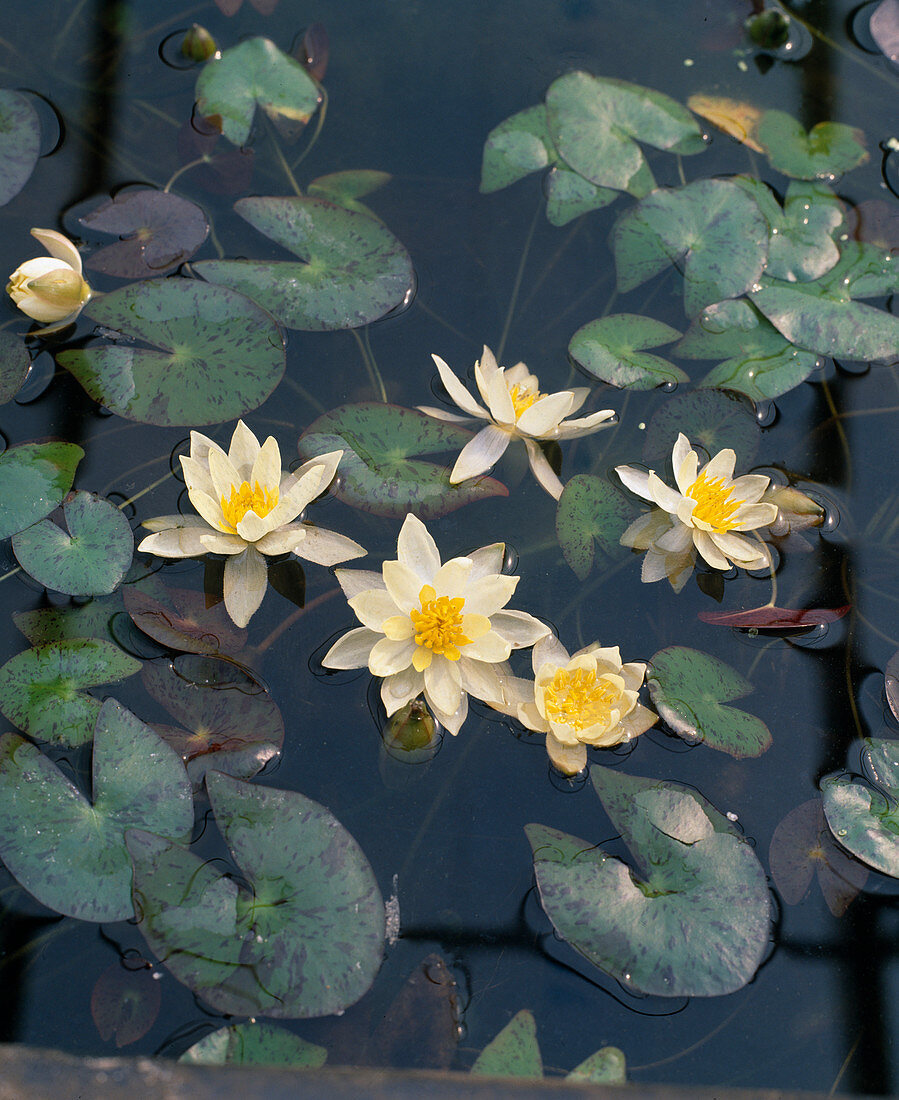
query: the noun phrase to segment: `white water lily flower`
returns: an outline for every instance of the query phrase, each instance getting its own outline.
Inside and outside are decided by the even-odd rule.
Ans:
[[[227,555],[224,574],[224,598],[227,611],[237,625],[243,628],[260,605],[267,586],[267,567],[263,556],[290,553],[328,567],[366,554],[363,546],[344,536],[296,519],[308,505],[326,489],[333,478],[343,451],[329,452],[308,461],[291,474],[283,472],[278,442],[270,435],[263,445],[241,420],[233,434],[228,452],[199,432],[191,431],[190,457],[180,456],[189,498],[199,516],[168,515],[147,520],[142,525],[154,532],[142,541],[137,549],[167,558],[197,557],[210,552]]]
[[[745,534],[768,526],[776,521],[778,514],[777,504],[762,501],[769,484],[768,476],[749,474],[733,479],[736,455],[732,449],[721,450],[700,470],[698,456],[684,435],[680,433],[672,451],[672,463],[677,490],[672,489],[651,470],[647,472],[628,466],[616,466],[616,471],[627,488],[657,506],[656,510],[639,518],[621,536],[621,544],[648,551],[643,565],[642,580],[651,582],[668,576],[676,590],[685,583],[697,551],[707,563],[715,569],[726,570],[733,564],[749,570],[770,567],[770,554],[764,543]]]
[[[565,422],[565,418],[580,409],[590,392],[587,386],[548,394],[540,392],[538,380],[522,362],[508,369],[499,367],[491,350],[486,345],[474,369],[477,386],[487,409],[479,404],[441,358],[433,355],[442,382],[451,398],[467,415],[459,416],[438,408],[419,406],[419,410],[435,418],[456,423],[465,423],[474,418],[485,420],[489,423],[462,449],[450,475],[450,482],[454,484],[485,473],[499,460],[513,438],[524,440],[531,469],[540,485],[557,500],[564,487],[545,458],[538,441],[562,440],[580,437],[611,425],[615,410],[603,410],[582,418]]]
[[[22,263],[11,275],[6,290],[18,308],[32,319],[47,324],[41,331],[42,336],[57,331],[75,320],[92,296],[91,288],[83,278],[81,256],[74,244],[57,231],[33,228],[30,233],[46,248],[50,255],[35,258]]]
[[[527,613],[504,609],[518,584],[518,577],[500,574],[505,548],[500,542],[441,564],[438,548],[422,522],[409,513],[398,537],[398,560],[385,561],[381,573],[338,569],[337,577],[362,627],[347,632],[325,655],[323,666],[334,669],[368,668],[373,675],[383,678],[381,697],[389,717],[421,693],[440,723],[455,735],[466,718],[469,694],[488,702],[503,697],[499,668],[513,650],[529,646],[549,632],[546,626]]]
[[[641,662],[621,663],[619,647],[602,647],[596,642],[570,655],[554,635],[550,634],[536,643],[531,655],[535,681],[513,677],[505,679],[503,703],[495,708],[516,716],[528,728],[546,734],[546,748],[553,765],[564,774],[575,775],[587,765],[587,747],[607,748],[632,740],[657,722],[657,715],[639,703],[638,695],[647,667]]]

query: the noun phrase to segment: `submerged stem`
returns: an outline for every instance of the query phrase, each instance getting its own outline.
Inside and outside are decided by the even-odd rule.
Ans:
[[[368,342],[368,329],[366,325],[365,330],[365,341],[360,337],[357,329],[351,329],[350,331],[357,343],[368,375],[373,387],[380,396],[381,401],[387,405],[388,400],[384,383],[376,364]]]
[[[506,342],[508,337],[516,307],[523,277],[524,270],[542,207],[542,201],[536,210],[529,229],[522,252],[515,278],[502,333],[496,353],[496,359],[498,363],[502,362]]]

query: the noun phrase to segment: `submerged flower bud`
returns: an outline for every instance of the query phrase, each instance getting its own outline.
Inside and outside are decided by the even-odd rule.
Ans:
[[[18,308],[33,320],[48,324],[45,333],[57,330],[74,321],[92,296],[91,288],[83,278],[80,254],[71,241],[58,232],[36,228],[31,230],[32,235],[51,253],[22,263],[11,275],[6,290]]]
[[[186,32],[181,45],[181,53],[192,62],[203,63],[216,56],[218,51],[216,42],[208,30],[195,22]]]

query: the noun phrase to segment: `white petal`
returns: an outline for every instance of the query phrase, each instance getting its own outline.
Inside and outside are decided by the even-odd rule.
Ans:
[[[385,589],[383,578],[380,572],[365,570],[339,570],[335,570],[335,575],[345,595],[349,599],[364,591],[371,589]]]
[[[201,540],[201,533],[211,531],[204,524],[204,527],[192,527],[172,528],[152,534],[144,538],[137,547],[138,551],[166,558],[198,557],[208,552]]]
[[[519,577],[496,574],[478,578],[475,582],[468,581],[463,592],[466,601],[465,606],[466,613],[479,614],[489,618],[510,600],[519,582]]]
[[[412,661],[412,657],[417,647],[412,639],[396,640],[382,637],[373,647],[369,656],[368,666],[373,675],[380,676],[392,675],[408,668]]]
[[[381,625],[389,618],[397,616],[398,612],[396,605],[386,590],[369,590],[361,592],[348,600],[349,604],[359,620],[363,625],[382,634]]]
[[[420,609],[420,591],[423,586],[421,577],[410,567],[399,561],[387,561],[383,563],[382,572],[383,580],[400,613],[407,614],[414,608]]]
[[[381,685],[381,698],[386,710],[388,717],[424,691],[424,679],[423,675],[410,666],[409,668],[384,678]]]
[[[562,440],[578,438],[595,432],[603,428],[612,427],[616,421],[616,414],[614,410],[607,409],[598,411],[583,418],[565,421],[559,425],[555,438]]]
[[[247,542],[254,543],[273,530],[268,517],[260,517],[254,511],[248,510],[237,524],[237,534]]]
[[[189,514],[187,515],[176,514],[149,518],[141,522],[141,526],[152,532],[157,532],[175,528],[197,527],[207,531],[213,530],[201,517]]]
[[[477,403],[454,373],[442,359],[433,353],[432,358],[436,364],[441,381],[454,403],[471,417],[483,419],[490,419],[487,410]]]
[[[492,663],[504,662],[509,658],[512,647],[511,643],[494,630],[490,630],[489,632],[464,647],[463,652],[468,659]]]
[[[281,460],[280,452],[277,441],[273,436],[269,436],[257,453],[254,461],[252,462],[249,475],[246,479],[252,486],[258,483],[261,487],[272,489],[280,486],[282,477]],[[235,442],[232,439],[232,450]]]
[[[648,512],[643,514],[633,521],[623,533],[620,538],[621,545],[627,546],[640,550],[648,549],[659,538],[675,525],[670,514],[661,509],[655,508]]]
[[[322,660],[323,667],[334,669],[350,669],[368,667],[369,657],[372,647],[384,636],[361,626],[351,630],[342,636],[329,650]]]
[[[625,487],[643,499],[651,501],[653,499],[648,487],[649,472],[625,465],[614,468]]]
[[[216,451],[224,455],[225,453],[218,443],[198,431],[192,430],[190,433],[190,457],[195,460],[203,463],[208,466],[208,456],[210,452]]]
[[[521,361],[504,371],[504,376],[509,389],[516,385],[523,385],[529,390],[535,392],[539,392],[539,382],[536,376],[532,374],[526,364]],[[589,389],[585,392],[589,393]]]
[[[572,409],[574,402],[574,396],[569,390],[543,396],[522,413],[517,420],[516,427],[521,433],[535,437],[552,436],[559,423]]]
[[[225,522],[222,509],[218,500],[198,489],[190,489],[188,495],[192,505],[204,520],[217,530],[233,534],[233,529]]]
[[[540,713],[533,701],[529,701],[519,705],[517,714],[518,720],[527,728],[539,732],[548,733],[550,730],[550,725]]]
[[[731,568],[731,563],[720,551],[706,531],[695,530],[693,536],[694,545],[705,561],[714,568],[721,570],[727,570]]]
[[[528,613],[512,610],[507,610],[498,612],[491,616],[491,628],[510,643],[513,649],[523,648],[533,645],[549,632],[549,627]]]
[[[676,523],[666,532],[656,539],[654,544],[657,549],[669,553],[681,554],[692,545],[692,529],[680,523]]]
[[[479,390],[487,405],[493,420],[505,425],[512,425],[515,421],[515,413],[507,381],[489,349],[485,347],[481,359],[475,366],[474,371]]]
[[[631,712],[620,721],[619,726],[624,729],[631,739],[641,734],[654,725],[658,720],[658,715],[638,703]]]
[[[267,569],[264,558],[254,548],[250,547],[240,554],[230,557],[226,560],[224,574],[224,596],[226,609],[237,626],[244,627],[262,602],[267,585]]]
[[[707,463],[702,472],[707,480],[721,478],[728,480],[732,478],[736,460],[735,452],[728,448],[720,451]]]
[[[202,542],[207,552],[220,554],[231,555],[241,553],[248,548],[248,544],[240,536],[212,531],[207,528],[200,536]]]
[[[452,662],[443,657],[435,656],[428,668],[424,670],[425,691],[428,698],[432,700],[438,709],[448,714],[453,714],[459,707],[462,695],[460,671],[457,666],[458,662]]]
[[[243,480],[238,470],[229,457],[220,452],[210,450],[208,458],[210,474],[212,479],[216,501],[223,497],[227,501],[230,497],[233,488],[239,488]]]
[[[682,496],[662,481],[654,472],[650,470],[647,483],[651,500],[656,504],[670,513],[677,514],[679,506],[683,500]]]
[[[366,549],[347,536],[303,522],[299,525],[305,532],[305,538],[292,550],[298,557],[328,567],[363,556],[367,553]]]
[[[509,433],[492,424],[488,424],[471,439],[463,448],[458,457],[450,474],[450,484],[457,484],[470,478],[482,475],[493,466],[504,453],[511,439]]]
[[[488,575],[496,575],[501,572],[505,557],[505,544],[500,542],[489,545],[472,552],[468,557],[473,564],[469,576],[469,584],[473,581]]]
[[[573,387],[569,390],[573,397],[573,401],[571,413],[579,411],[592,391],[589,387]],[[612,411],[608,409],[609,415],[615,415]],[[575,420],[569,423],[576,423]]]
[[[641,572],[641,582],[646,583],[652,583],[669,576],[669,555],[649,550],[644,557]]]
[[[411,513],[408,513],[404,521],[397,540],[397,554],[399,561],[415,572],[422,584],[430,583],[440,567],[440,555],[435,542],[423,522]]]
[[[37,239],[50,255],[62,261],[79,274],[82,274],[82,261],[79,251],[69,239],[57,231],[37,228],[31,229],[31,235]]]
[[[268,555],[274,555],[297,551],[301,544],[305,543],[307,532],[304,524],[287,524],[265,534],[255,543],[255,548],[261,553]]]
[[[332,465],[319,461],[312,464],[307,463],[282,482],[279,491],[279,502],[266,518],[273,529],[293,520],[317,497],[323,492],[330,480]]]
[[[711,532],[710,537],[712,541],[724,555],[742,567],[751,569],[762,568],[768,563],[768,553],[759,542],[738,534]]]
[[[471,561],[467,558],[461,557],[452,559],[439,568],[430,582],[433,586],[438,596],[446,596],[453,598],[460,596],[468,596],[469,580],[471,569]],[[465,610],[469,612],[483,613],[480,608],[474,606],[467,599]]]
[[[436,419],[449,423],[460,424],[470,424],[472,421],[472,417],[452,413],[446,410],[428,406],[416,406],[417,411]]]
[[[732,484],[732,496],[741,500],[746,504],[754,504],[761,500],[770,483],[770,479],[764,475],[748,474],[735,479]]]
[[[532,665],[535,675],[544,664],[551,664],[557,667],[564,667],[570,659],[569,653],[555,635],[550,631],[535,643],[532,653]]]
[[[672,451],[672,467],[676,483],[681,492],[685,493],[696,477],[698,469],[698,458],[692,449],[689,441],[683,433],[679,434]],[[686,467],[685,462],[689,463]]]
[[[524,439],[527,450],[529,465],[537,481],[556,501],[561,497],[564,487],[558,477],[552,469],[548,461],[537,443],[528,437]]]
[[[291,474],[282,480],[280,491],[284,494],[291,492],[294,486],[303,480],[313,469],[322,468],[319,473],[320,481],[319,486],[315,486],[314,482],[307,483],[310,487],[308,491],[314,492],[309,502],[325,491],[335,475],[344,452],[339,450],[324,453],[309,460],[300,466]]]
[[[214,498],[215,490],[209,471],[208,462],[187,456],[179,456],[186,485],[189,491],[194,490],[199,490]]]
[[[258,439],[243,421],[239,420],[233,433],[228,452],[229,459],[238,473],[241,481],[249,481],[260,447]],[[275,450],[278,455],[278,473],[280,478],[280,455],[275,442]],[[277,481],[263,483],[265,484],[277,484]]]
[[[434,714],[434,716],[444,728],[448,730],[453,736],[457,735],[468,714],[468,698],[466,694],[462,693],[459,705],[455,711],[451,713],[441,711],[425,691],[425,698]]]
[[[469,659],[463,649],[463,654],[458,663],[462,689],[472,696],[489,703],[500,702],[504,699],[504,685],[497,671],[496,665]]]
[[[550,732],[546,734],[546,745],[548,756],[554,767],[564,774],[570,776],[576,775],[583,771],[587,764],[587,748],[582,744],[571,746],[564,745]]]
[[[775,523],[778,515],[775,505],[767,504],[749,504],[738,510],[736,517],[740,521],[731,528],[735,531],[745,531],[754,530]],[[774,513],[770,510],[774,508]]]

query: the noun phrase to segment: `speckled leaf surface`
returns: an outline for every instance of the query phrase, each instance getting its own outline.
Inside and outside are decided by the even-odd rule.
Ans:
[[[18,881],[47,907],[80,919],[100,922],[122,920],[132,917],[131,862],[123,839],[126,830],[137,826],[170,837],[185,837],[191,830],[194,818],[190,784],[180,759],[153,732],[118,702],[110,698],[104,703],[97,720],[93,751],[93,803],[88,800],[40,750],[13,733],[0,737],[0,857]]]
[[[60,352],[56,360],[73,374],[92,398],[126,419],[163,426],[185,425],[198,426],[234,419],[258,407],[272,393],[284,374],[285,356],[282,336],[272,316],[240,293],[191,279],[170,278],[136,283],[92,300],[86,310],[95,322],[121,333],[129,342]],[[154,350],[133,346],[134,339],[151,345]]]
[[[48,589],[71,595],[107,595],[114,591],[122,581],[131,565],[134,541],[130,525],[122,512],[107,500],[86,492],[76,492],[63,503],[63,512],[68,532],[50,520],[44,520],[13,536],[12,545],[16,558],[24,570]]]
[[[553,167],[546,176],[544,187],[547,202],[546,211],[547,220],[554,226],[562,226],[580,215],[607,206],[617,198],[618,192],[612,189],[600,187],[560,164]]]
[[[619,1048],[612,1046],[605,1046],[587,1058],[566,1075],[566,1080],[596,1084],[626,1085],[626,1063],[625,1056]]]
[[[263,305],[289,328],[316,331],[359,327],[376,320],[401,303],[413,285],[412,262],[404,247],[382,223],[367,215],[316,198],[304,197],[249,197],[235,203],[234,210],[261,233],[294,254],[300,261],[209,260],[195,265],[197,271],[210,282],[233,288]]]
[[[31,176],[38,159],[40,148],[40,125],[38,115],[27,96],[13,90],[3,88],[0,92],[0,205],[6,204],[21,191]]]
[[[471,1069],[471,1073],[478,1076],[531,1078],[543,1078],[542,1059],[536,1034],[536,1021],[530,1010],[520,1010],[512,1019],[482,1050]]]
[[[299,440],[300,453],[304,460],[337,448],[345,450],[340,466],[340,477],[331,490],[335,496],[352,506],[381,515],[403,518],[410,510],[423,520],[445,514],[468,503],[508,493],[503,484],[490,477],[471,479],[457,485],[449,485],[449,472],[453,459],[440,465],[412,458],[413,455],[459,452],[471,438],[471,433],[454,425],[439,421],[415,410],[372,402],[341,406],[323,415],[313,422]]]
[[[121,681],[139,671],[141,664],[110,642],[99,639],[71,639],[38,646],[14,655],[0,670],[0,711],[16,726],[34,738],[65,746],[76,746],[89,742],[102,706],[100,702],[80,689]]]
[[[207,608],[204,593],[160,584],[151,590],[145,587],[129,586],[123,590],[124,607],[137,628],[165,647],[192,653],[212,655],[221,653],[238,654],[246,644],[247,630],[235,626],[222,603]]]
[[[639,390],[651,389],[664,384],[673,384],[690,381],[684,371],[660,356],[645,353],[644,349],[670,343],[679,338],[682,334],[670,326],[652,318],[633,314],[614,314],[592,321],[578,329],[571,338],[568,348],[569,355],[588,373],[616,387]]]
[[[864,863],[887,875],[899,878],[899,741],[893,739],[867,738],[862,755],[863,766],[871,780],[871,784],[843,775],[826,777],[820,781],[826,822],[831,832],[840,844]]]
[[[326,1063],[328,1049],[304,1040],[283,1028],[266,1023],[255,1022],[223,1027],[209,1034],[186,1050],[178,1060],[183,1063],[206,1065],[261,1065],[318,1068]]]
[[[4,486],[0,497],[0,538],[6,538],[42,519],[57,507],[71,487],[77,464],[85,456],[82,448],[74,444],[61,442],[45,443],[25,443],[10,448],[0,455],[0,482]]]
[[[27,349],[21,338],[9,332],[3,331],[0,335],[0,404],[4,404],[12,399],[22,386],[31,366],[31,358]]]
[[[246,890],[185,850],[143,833],[132,833],[128,839],[135,867],[135,907],[146,942],[180,980],[220,1012],[288,1018],[321,1016],[340,1012],[361,997],[373,980],[381,961],[385,931],[384,905],[371,869],[357,843],[325,808],[293,791],[256,787],[216,772],[206,778],[215,819],[248,886]]]
[[[579,579],[584,580],[593,567],[596,548],[604,561],[625,554],[618,541],[633,516],[633,510],[625,497],[613,488],[606,479],[590,475],[576,475],[565,484],[556,513],[556,533],[566,561]]]
[[[371,212],[359,199],[385,186],[393,178],[389,173],[376,170],[361,169],[338,171],[317,177],[308,184],[306,191],[310,197],[321,199],[368,216],[372,216]]]
[[[710,457],[723,448],[732,448],[739,457],[741,468],[749,464],[758,451],[760,436],[759,423],[742,402],[716,390],[699,390],[671,395],[653,416],[648,426],[642,454],[644,463],[657,470],[670,460],[673,446],[680,432],[687,436],[693,445],[702,447]]]
[[[728,822],[700,796],[678,785],[624,775],[614,770],[595,767],[590,772],[598,795],[637,864],[635,870],[586,841],[541,824],[525,827],[534,853],[537,882],[542,905],[559,935],[601,969],[633,990],[659,996],[715,996],[738,990],[752,978],[767,948],[770,907],[766,876],[751,846],[734,833]]]
[[[529,174],[547,167],[558,158],[547,128],[545,106],[540,104],[520,111],[504,120],[491,130],[486,139],[483,152],[480,188],[481,193],[490,193],[508,187]]]
[[[758,718],[744,711],[722,704],[749,694],[753,689],[752,684],[732,668],[717,658],[705,653],[684,647],[672,646],[658,652],[650,659],[647,681],[654,706],[665,722],[679,735],[692,742],[700,741],[737,758],[760,756],[771,744],[771,735],[766,725]]]
[[[757,138],[767,154],[771,165],[786,176],[803,180],[832,180],[868,160],[863,131],[844,124],[826,121],[817,124],[807,133],[799,121],[785,112],[778,110],[768,110],[763,113],[757,129]]]

